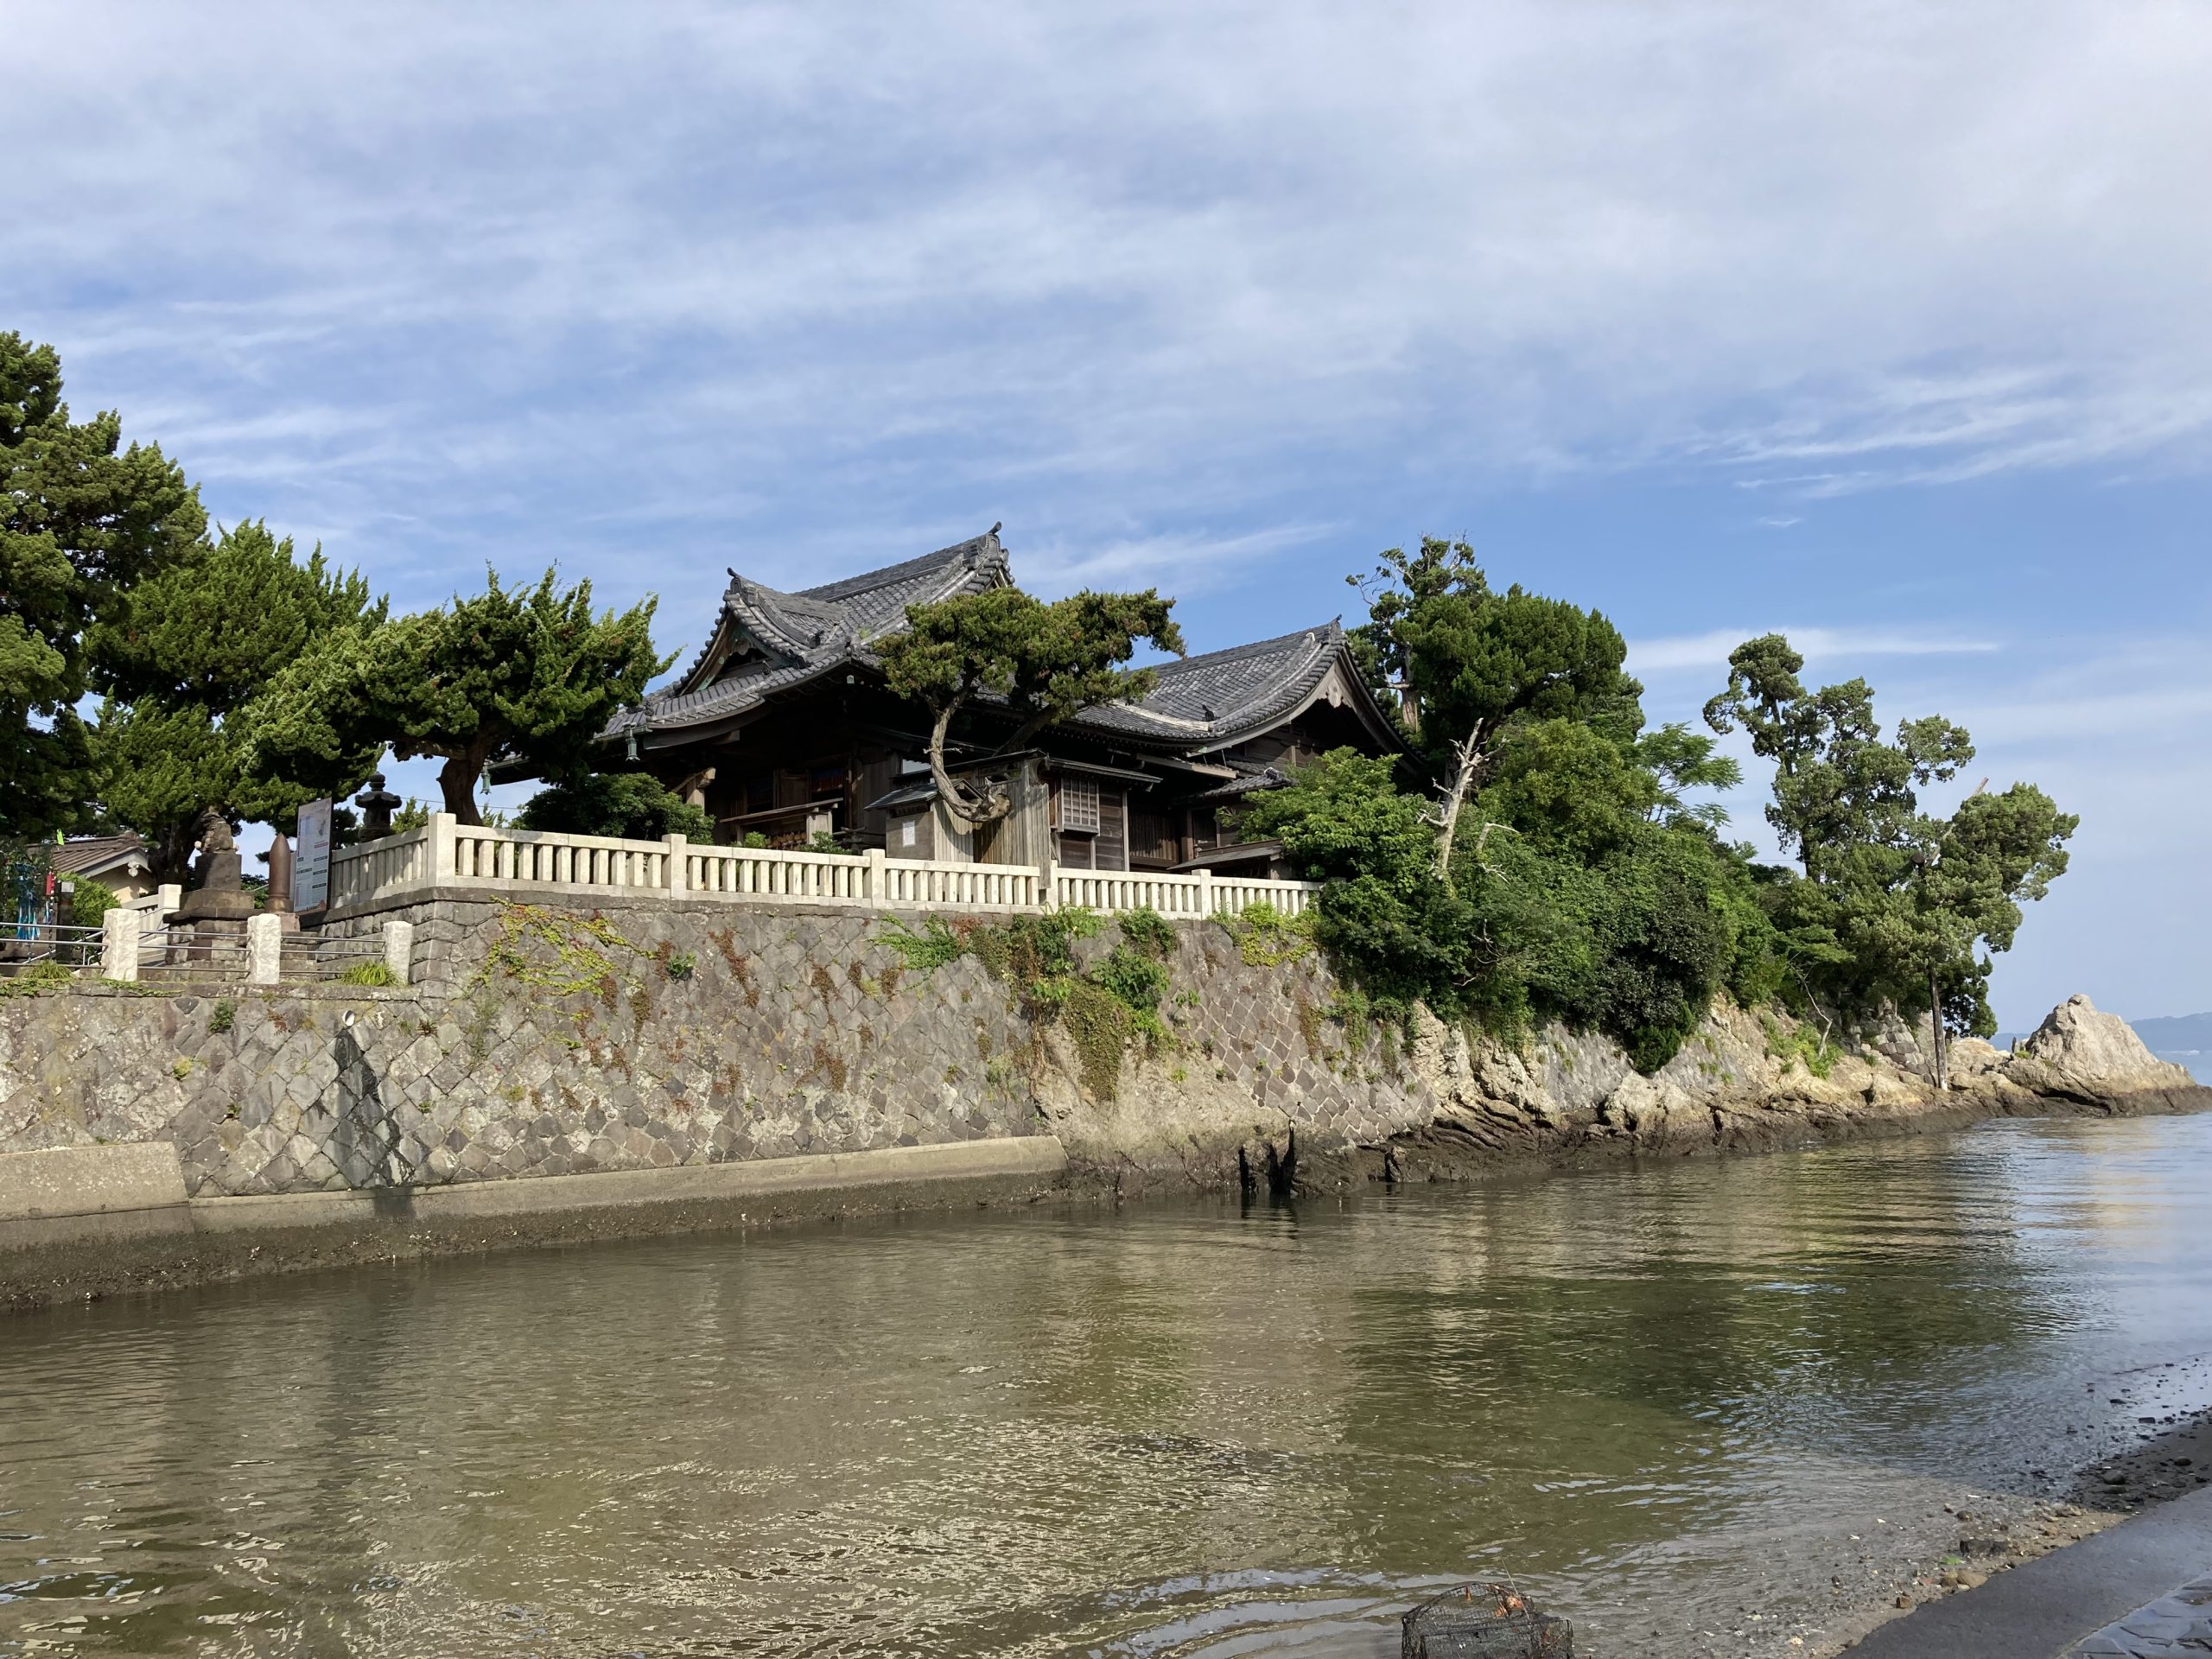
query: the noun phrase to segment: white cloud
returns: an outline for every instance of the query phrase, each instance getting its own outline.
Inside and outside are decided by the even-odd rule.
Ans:
[[[1744,641],[1770,632],[1783,633],[1809,664],[1876,657],[1947,656],[1999,651],[1999,642],[1944,632],[1899,627],[1802,627],[1783,625],[1717,629],[1694,634],[1630,641],[1628,667],[1635,674],[1655,674],[1714,670],[1725,674],[1729,654]]]
[[[198,463],[213,477],[266,483],[315,467],[458,489],[487,402],[546,409],[551,443],[590,441],[569,404],[578,385],[696,479],[720,456],[760,461],[941,442],[976,476],[1143,479],[1148,503],[1178,511],[1296,477],[1300,445],[1369,441],[1479,476],[1660,461],[1726,470],[1806,496],[2149,456],[2199,465],[2212,421],[2212,325],[2195,276],[2212,262],[2212,220],[2185,211],[2212,159],[2199,90],[2212,73],[2212,14],[2156,0],[1777,8],[1751,3],[1420,6],[1377,16],[1322,5],[1065,8],[659,7],[622,20],[583,5],[301,14],[248,4],[160,12],[73,2],[12,8],[11,38],[42,69],[0,109],[0,141],[42,162],[17,181],[10,246],[19,318],[66,343],[73,369],[139,414],[155,389],[195,382],[268,424],[254,454],[216,439]],[[335,370],[387,408],[421,405],[384,446],[330,453],[312,417]]]
[[[1268,556],[1315,542],[1326,533],[1326,527],[1288,525],[1240,535],[1211,537],[1200,534],[1160,535],[1072,543],[1057,539],[1033,544],[1009,536],[1011,556],[1021,584],[1051,597],[1087,588],[1161,587],[1174,595],[1195,596],[1246,583],[1253,578],[1253,566]]]

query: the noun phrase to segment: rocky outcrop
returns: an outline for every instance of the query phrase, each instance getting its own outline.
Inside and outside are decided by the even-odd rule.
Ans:
[[[2056,1010],[2014,1053],[1975,1039],[1948,1045],[1948,1087],[1937,1090],[1925,1052],[1927,1031],[1892,1019],[1861,1044],[1831,1047],[1786,1016],[1719,1005],[1673,1060],[1651,1077],[1637,1073],[1622,1051],[1605,1039],[1548,1027],[1519,1046],[1469,1036],[1424,1016],[1408,1055],[1411,1088],[1432,1099],[1427,1121],[1379,1146],[1306,1147],[1299,1166],[1302,1185],[1338,1187],[1369,1179],[1452,1179],[1509,1162],[1620,1153],[1659,1155],[1778,1148],[1860,1135],[1926,1132],[1997,1117],[2076,1113],[2139,1114],[2212,1109],[2212,1091],[2198,1087],[2183,1069],[2156,1060],[2126,1023],[2078,995]]]
[[[2098,1105],[2121,1097],[2148,1096],[2173,1099],[2177,1104],[2189,1104],[2202,1093],[2184,1067],[2157,1059],[2126,1021],[2095,1008],[2088,996],[2077,994],[2052,1012],[2012,1056],[1996,1055],[1997,1067],[2008,1081],[2043,1096]]]

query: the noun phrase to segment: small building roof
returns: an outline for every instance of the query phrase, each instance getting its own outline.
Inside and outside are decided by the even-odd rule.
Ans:
[[[57,876],[84,876],[91,880],[115,871],[149,870],[147,843],[135,832],[112,836],[80,837],[68,840],[55,849],[51,868]]]

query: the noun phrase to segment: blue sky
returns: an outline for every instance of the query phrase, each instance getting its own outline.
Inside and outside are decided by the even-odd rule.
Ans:
[[[1160,585],[1202,648],[1321,620],[1357,602],[1341,577],[1423,531],[1467,534],[1495,575],[1604,608],[1630,636],[1655,718],[1694,717],[1737,639],[1781,626],[1808,647],[1814,677],[1869,677],[1890,718],[1940,710],[1980,740],[1970,779],[2037,780],[2083,817],[2074,863],[1997,977],[1999,1015],[2019,1027],[2075,988],[2138,1016],[2212,1007],[2207,556],[2212,429],[2211,11],[2184,3],[1673,4],[561,7],[138,7],[15,0],[0,133],[12,170],[0,321],[59,348],[79,412],[110,406],[184,462],[219,518],[257,517],[363,569],[406,606],[555,561],[616,604],[657,591],[665,647],[700,642],[728,566],[796,587],[944,544],[998,522],[1029,586]],[[1743,834],[1764,836],[1751,791],[1732,804]]]

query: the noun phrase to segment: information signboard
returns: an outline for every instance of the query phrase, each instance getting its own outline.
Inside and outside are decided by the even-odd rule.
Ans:
[[[292,886],[292,907],[296,913],[321,909],[328,901],[333,801],[325,798],[303,805],[299,811]]]

